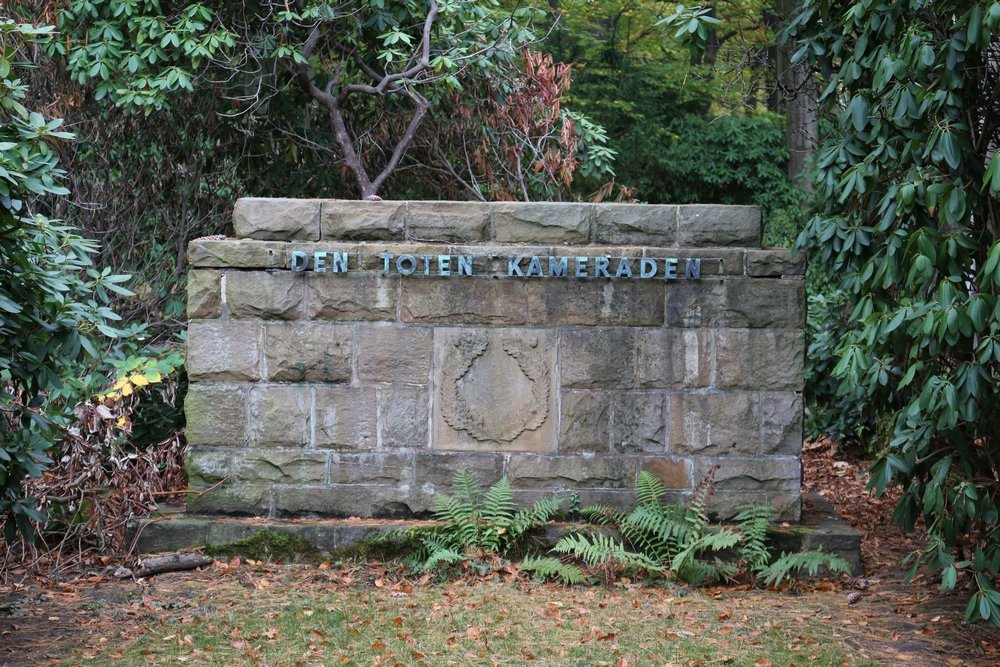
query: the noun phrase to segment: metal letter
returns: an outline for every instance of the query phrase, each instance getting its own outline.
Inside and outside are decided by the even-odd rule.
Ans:
[[[407,254],[401,254],[396,261],[396,270],[402,275],[408,276],[413,274],[416,269],[417,263],[416,259],[413,255]],[[403,268],[403,262],[409,263],[407,268]]]
[[[687,259],[686,262],[685,277],[691,279],[701,279],[701,261],[700,257],[695,259]]]
[[[508,271],[507,273],[508,277],[516,275],[521,277],[525,276],[520,266],[520,262],[523,260],[523,256],[516,256],[508,259]]]
[[[326,261],[327,253],[323,251],[318,251],[314,253],[313,264],[313,272],[326,272]]]
[[[438,276],[450,276],[451,274],[450,263],[451,255],[440,255],[437,257],[438,267]]]
[[[608,270],[609,262],[609,258],[605,257],[595,257],[594,277],[601,277],[610,278]]]
[[[667,280],[677,279],[677,266],[678,262],[677,258],[665,258],[665,274],[664,279]]]
[[[300,251],[293,251],[290,258],[291,264],[291,270],[297,272],[306,271],[309,262],[307,253]]]
[[[383,260],[383,267],[382,274],[386,276],[389,272],[389,264],[394,255],[389,253],[379,253],[377,256]]]
[[[473,272],[473,257],[470,255],[460,255],[458,258],[458,276],[472,276]]]
[[[430,262],[433,258],[433,256],[427,255],[422,255],[421,258],[424,263],[424,269],[423,273],[425,276],[430,275]]]
[[[532,256],[530,260],[526,275],[530,277],[531,276],[539,276],[539,277],[543,275],[541,265],[538,256]]]
[[[629,278],[633,278],[633,272],[631,267],[629,258],[623,257],[620,261],[614,278],[619,278],[624,277]]]
[[[345,251],[343,252],[333,252],[333,264],[332,271],[335,273],[344,273],[348,272],[348,263],[349,253]]]
[[[575,275],[577,278],[584,277],[588,276],[587,268],[587,264],[588,258],[584,256],[584,257],[577,256],[575,259]]]
[[[568,273],[568,257],[565,256],[557,258],[553,256],[549,256],[549,277],[567,277]]]
[[[651,278],[655,276],[657,272],[657,266],[655,260],[650,258],[642,258],[640,261],[640,278],[645,279]]]

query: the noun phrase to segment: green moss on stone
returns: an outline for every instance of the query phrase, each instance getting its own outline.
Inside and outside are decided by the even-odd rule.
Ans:
[[[298,535],[281,533],[265,529],[249,537],[227,544],[206,546],[205,553],[211,557],[237,557],[267,562],[317,562],[321,560],[321,553],[314,543]]]

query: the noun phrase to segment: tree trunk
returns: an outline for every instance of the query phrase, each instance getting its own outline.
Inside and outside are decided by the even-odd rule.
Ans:
[[[776,61],[777,71],[777,84],[782,93],[783,105],[787,123],[786,132],[786,143],[789,154],[788,174],[793,183],[811,190],[811,161],[818,143],[818,93],[815,80],[805,63],[792,64],[789,59],[795,48],[795,42],[789,42],[779,48]],[[778,15],[788,20],[793,16],[797,4],[796,0],[778,0]]]

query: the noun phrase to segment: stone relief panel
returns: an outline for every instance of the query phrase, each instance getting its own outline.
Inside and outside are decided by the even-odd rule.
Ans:
[[[434,386],[433,448],[445,450],[488,451],[555,451],[557,430],[556,383],[555,372],[557,340],[554,332],[525,329],[437,328],[434,334]]]

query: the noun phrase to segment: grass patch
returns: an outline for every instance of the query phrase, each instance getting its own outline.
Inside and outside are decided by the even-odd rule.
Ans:
[[[257,590],[228,585],[200,589],[181,610],[161,615],[136,641],[123,645],[131,637],[105,644],[118,650],[75,656],[72,664],[98,664],[112,657],[121,664],[162,664],[237,665],[245,664],[408,665],[468,664],[621,665],[666,664],[795,665],[868,665],[838,639],[821,602],[796,599],[794,604],[775,606],[756,592],[724,592],[723,600],[683,589],[649,588],[571,588],[555,585],[528,585],[508,583],[451,584],[415,586],[409,583],[356,582],[311,568],[284,569],[256,579]]]

